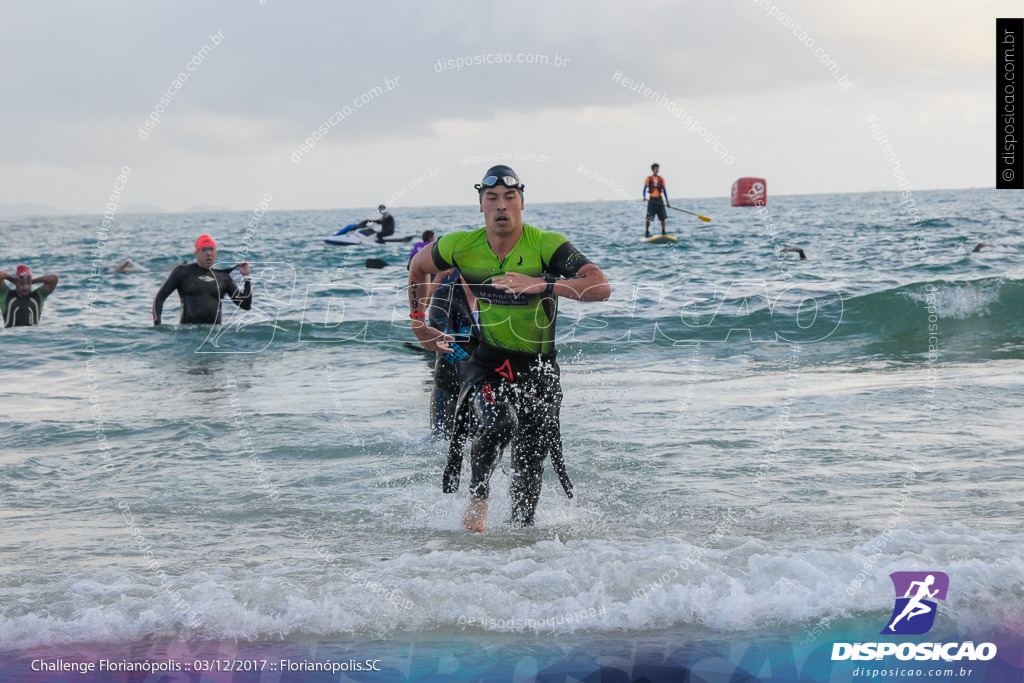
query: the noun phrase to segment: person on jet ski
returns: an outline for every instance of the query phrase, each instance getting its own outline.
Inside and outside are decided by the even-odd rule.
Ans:
[[[381,215],[380,219],[370,219],[369,222],[377,223],[381,225],[381,229],[377,235],[377,243],[384,243],[386,238],[394,234],[395,228],[395,221],[392,215],[386,209],[385,205],[380,204],[378,210]]]

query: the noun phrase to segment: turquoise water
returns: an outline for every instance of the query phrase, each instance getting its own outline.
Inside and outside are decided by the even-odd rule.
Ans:
[[[891,571],[937,570],[950,574],[950,596],[938,619],[948,631],[989,624],[1024,625],[1021,546],[1024,377],[1024,216],[1015,193],[966,190],[916,193],[925,222],[911,226],[896,193],[772,197],[768,215],[713,199],[687,207],[713,217],[712,224],[672,215],[673,246],[640,245],[642,223],[626,202],[527,206],[526,222],[567,234],[615,283],[611,302],[559,304],[565,458],[578,495],[570,502],[548,470],[534,529],[506,527],[508,475],[498,470],[488,531],[470,535],[458,523],[468,493],[441,494],[444,445],[430,439],[427,419],[430,361],[410,350],[404,294],[406,245],[352,249],[325,245],[319,240],[366,211],[268,212],[245,243],[249,214],[122,215],[99,237],[100,217],[1,219],[6,270],[21,262],[62,276],[38,327],[0,331],[4,448],[0,456],[0,641],[6,648],[45,648],[68,643],[132,643],[147,639],[271,641],[430,639],[484,641],[510,633],[539,644],[549,637],[780,634],[808,642],[814,627],[845,619],[882,626],[892,607]],[[223,328],[151,326],[150,301],[172,265],[191,257],[190,243],[204,231],[215,235],[227,264],[246,248],[257,279],[255,311],[240,319],[226,306]],[[399,233],[478,227],[479,214],[469,206],[406,209],[396,215]],[[129,256],[149,271],[126,275],[93,274]],[[774,246],[803,246],[809,260],[777,259]],[[379,271],[363,267],[368,257],[394,264]],[[171,297],[163,319],[176,320],[179,304]],[[970,254],[979,241],[997,247]]]

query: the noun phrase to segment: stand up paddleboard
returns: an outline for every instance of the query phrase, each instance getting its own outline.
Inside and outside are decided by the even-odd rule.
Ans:
[[[642,243],[657,244],[674,243],[677,241],[675,237],[668,235],[654,235],[654,236],[642,238]]]

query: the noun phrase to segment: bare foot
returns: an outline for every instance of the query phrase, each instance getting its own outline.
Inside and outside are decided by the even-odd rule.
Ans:
[[[488,504],[487,499],[479,499],[471,497],[469,504],[463,516],[462,521],[464,527],[472,531],[483,531],[486,526],[486,520]]]

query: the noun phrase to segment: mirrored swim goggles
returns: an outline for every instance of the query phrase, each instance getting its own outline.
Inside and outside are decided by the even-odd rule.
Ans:
[[[485,178],[479,183],[474,186],[477,191],[482,191],[486,188],[490,188],[494,187],[500,183],[506,187],[513,188],[522,191],[526,188],[515,175],[505,175],[499,176],[493,175]]]

